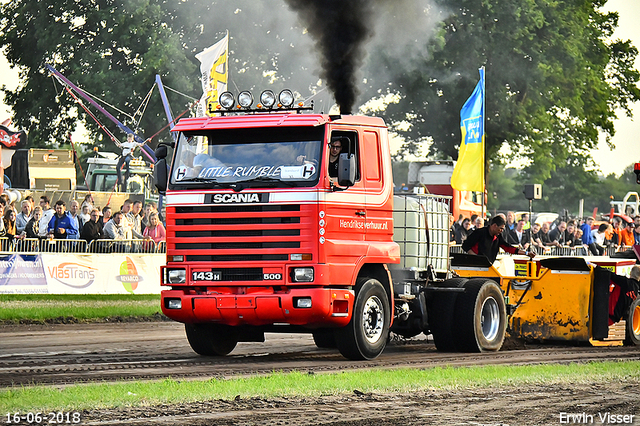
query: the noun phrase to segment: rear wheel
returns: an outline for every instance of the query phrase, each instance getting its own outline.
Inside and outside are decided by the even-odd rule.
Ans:
[[[640,346],[640,298],[637,298],[631,305],[626,320],[626,332],[625,345],[632,346]]]
[[[238,339],[233,327],[219,324],[185,324],[185,329],[187,338],[190,345],[195,352],[201,355],[208,356],[224,356],[230,353],[237,345]]]
[[[385,348],[389,334],[390,314],[390,306],[387,294],[383,286],[377,279],[371,278],[359,279],[356,288],[356,296],[352,316],[348,325],[335,331],[335,337],[338,349],[343,356],[352,360],[367,360],[376,358]]]
[[[459,332],[455,343],[459,351],[469,352],[498,351],[502,346],[506,332],[506,308],[503,295],[499,286],[493,281],[482,278],[469,280],[464,286],[466,291],[458,296],[456,304],[456,328]]]
[[[433,292],[428,305],[428,319],[430,331],[436,347],[438,351],[445,352],[449,352],[456,351],[456,336],[454,332],[454,316],[455,306],[458,294],[454,292]],[[433,285],[440,287],[459,288],[464,286],[468,279],[464,278],[455,278]]]

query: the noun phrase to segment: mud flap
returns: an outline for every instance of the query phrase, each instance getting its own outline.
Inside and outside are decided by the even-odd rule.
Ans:
[[[592,338],[595,340],[603,340],[608,337],[609,303],[609,295],[610,273],[607,269],[597,267],[594,270],[593,297],[592,314],[593,321],[592,328]]]

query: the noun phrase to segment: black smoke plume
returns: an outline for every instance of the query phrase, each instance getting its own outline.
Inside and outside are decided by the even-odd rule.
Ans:
[[[284,0],[290,9],[296,12],[315,42],[316,48],[320,54],[321,72],[320,77],[325,80],[328,88],[333,94],[342,114],[351,114],[359,93],[357,78],[358,71],[366,56],[365,45],[373,35],[374,0]]]

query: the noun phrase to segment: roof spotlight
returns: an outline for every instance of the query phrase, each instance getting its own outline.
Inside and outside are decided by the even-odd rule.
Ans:
[[[248,108],[252,105],[253,101],[253,95],[248,91],[243,91],[239,93],[238,98],[238,102],[240,106],[244,108]]]
[[[292,106],[294,102],[294,96],[291,90],[287,89],[285,89],[280,92],[278,97],[279,101],[279,102],[283,107],[288,108]]]
[[[224,108],[228,110],[233,108],[235,104],[234,95],[230,92],[226,91],[221,94],[219,98],[219,104]]]
[[[260,100],[263,106],[267,108],[271,108],[274,106],[276,98],[274,92],[270,90],[266,90],[262,92],[260,96]]]

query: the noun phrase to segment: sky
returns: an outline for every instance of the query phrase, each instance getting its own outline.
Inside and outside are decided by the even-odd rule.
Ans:
[[[604,136],[600,138],[598,149],[592,152],[596,164],[604,175],[614,174],[619,176],[627,166],[640,161],[640,136],[638,136],[640,128],[640,103],[636,103],[632,109],[637,118],[633,119],[628,118],[621,110],[618,114],[619,118],[615,123],[616,135],[611,139],[616,148],[612,150],[606,144]],[[620,16],[619,21],[619,26],[614,35],[615,38],[630,39],[636,47],[640,49],[640,4],[640,0],[608,0],[604,10],[618,11]],[[0,86],[4,85],[13,90],[19,83],[17,70],[11,70],[4,56],[0,51]],[[0,123],[11,116],[11,109],[0,100]],[[640,57],[636,61],[636,69],[640,69]],[[7,0],[0,0],[3,4]]]

